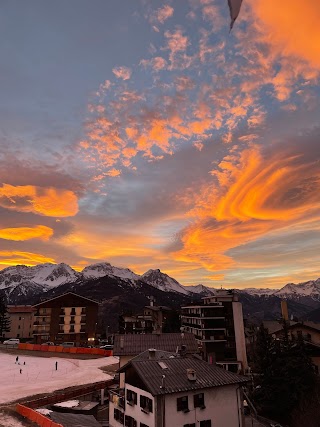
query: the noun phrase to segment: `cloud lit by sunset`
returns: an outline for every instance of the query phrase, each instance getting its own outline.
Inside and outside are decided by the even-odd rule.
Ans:
[[[35,2],[32,14],[27,13],[27,4],[19,12],[9,2],[2,7],[3,18],[16,22],[15,28],[0,29],[2,39],[11,41],[11,52],[0,46],[1,57],[4,62],[1,124],[0,181],[0,268],[17,264],[33,265],[44,262],[64,262],[76,268],[103,261],[142,273],[150,268],[159,268],[182,283],[232,287],[279,287],[289,281],[301,281],[319,276],[319,257],[314,238],[320,233],[319,102],[320,54],[319,6],[314,0],[251,0],[243,1],[239,16],[229,34],[230,17],[227,1],[207,0],[156,2],[110,0],[95,6],[70,0],[62,17],[60,8],[53,2],[45,8]],[[34,30],[30,33],[22,32],[26,25]]]
[[[33,239],[49,240],[53,234],[53,230],[48,227],[39,225],[34,227],[22,227],[8,228],[0,229],[0,239],[10,240],[17,241],[21,241]]]

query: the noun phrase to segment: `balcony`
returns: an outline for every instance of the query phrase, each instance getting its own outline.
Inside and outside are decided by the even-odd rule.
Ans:
[[[115,389],[109,391],[109,399],[110,403],[112,402],[115,407],[121,410],[124,410],[125,408],[125,395],[124,397],[125,390],[123,389]]]
[[[48,335],[50,331],[48,330],[42,331],[44,330],[34,330],[33,333],[33,335]]]
[[[34,321],[34,326],[42,326],[46,325],[49,326],[50,324],[50,322],[44,321],[36,321],[35,323]]]
[[[181,315],[181,318],[188,318],[193,319],[191,318],[202,319],[211,319],[222,320],[226,318],[223,316],[219,316],[218,314],[220,313],[209,312],[204,313],[202,312],[201,314],[197,313],[185,313]]]

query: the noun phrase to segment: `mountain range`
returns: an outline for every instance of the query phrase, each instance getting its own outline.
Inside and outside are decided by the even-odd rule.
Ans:
[[[52,297],[68,291],[72,291],[101,301],[102,311],[108,311],[111,307],[116,315],[126,310],[136,311],[148,304],[148,297],[155,297],[158,304],[175,307],[193,301],[199,301],[201,297],[215,294],[216,290],[200,284],[192,286],[184,286],[171,277],[157,269],[149,270],[140,276],[127,268],[115,267],[108,263],[99,263],[87,266],[80,272],[76,271],[66,264],[51,264],[47,263],[31,267],[20,265],[9,267],[0,271],[0,292],[6,299],[9,304],[34,303],[42,299]],[[290,283],[279,289],[261,289],[251,288],[235,290],[238,294],[243,306],[244,315],[249,318],[267,319],[280,317],[280,299],[288,299],[289,312],[293,317],[306,318],[313,310],[320,309],[320,279],[297,284]]]

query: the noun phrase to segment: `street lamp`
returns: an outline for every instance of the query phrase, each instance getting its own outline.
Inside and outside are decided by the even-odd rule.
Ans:
[[[22,330],[21,337],[24,338],[24,319],[26,318],[22,317]]]

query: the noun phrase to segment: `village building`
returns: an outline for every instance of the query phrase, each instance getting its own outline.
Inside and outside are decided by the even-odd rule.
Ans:
[[[184,357],[178,354],[150,349],[130,360],[130,361],[118,370],[125,375],[124,387],[110,392],[109,415],[109,427],[119,427],[124,425],[128,427],[161,427],[165,426],[186,427],[244,427],[242,386],[247,382],[246,378],[220,368],[196,357]]]
[[[68,342],[72,343],[76,346],[94,343],[95,338],[98,312],[98,302],[71,292],[47,300],[35,305],[33,329],[34,341],[39,344],[49,341],[59,344],[64,342]]]
[[[6,332],[3,332],[3,338],[7,338],[32,339],[33,335],[33,329],[34,315],[35,309],[30,305],[7,305],[7,312],[10,322],[10,330]]]
[[[174,353],[181,353],[187,356],[190,356],[198,352],[198,345],[194,335],[190,333],[166,333],[162,334],[127,334],[129,335],[116,334],[114,338],[114,342],[113,355],[119,357],[119,366],[120,368],[129,362],[131,359],[150,348],[155,348],[158,350],[166,351]],[[123,386],[124,382],[124,374],[120,374],[120,386]]]
[[[242,309],[242,305],[238,300],[238,296],[231,290],[217,290],[215,295],[202,298],[203,304],[192,304],[182,307],[181,323],[185,330],[194,334],[201,350],[202,355],[205,360],[211,363],[216,363],[228,370],[235,372],[245,372],[248,366],[247,359],[243,317]]]

